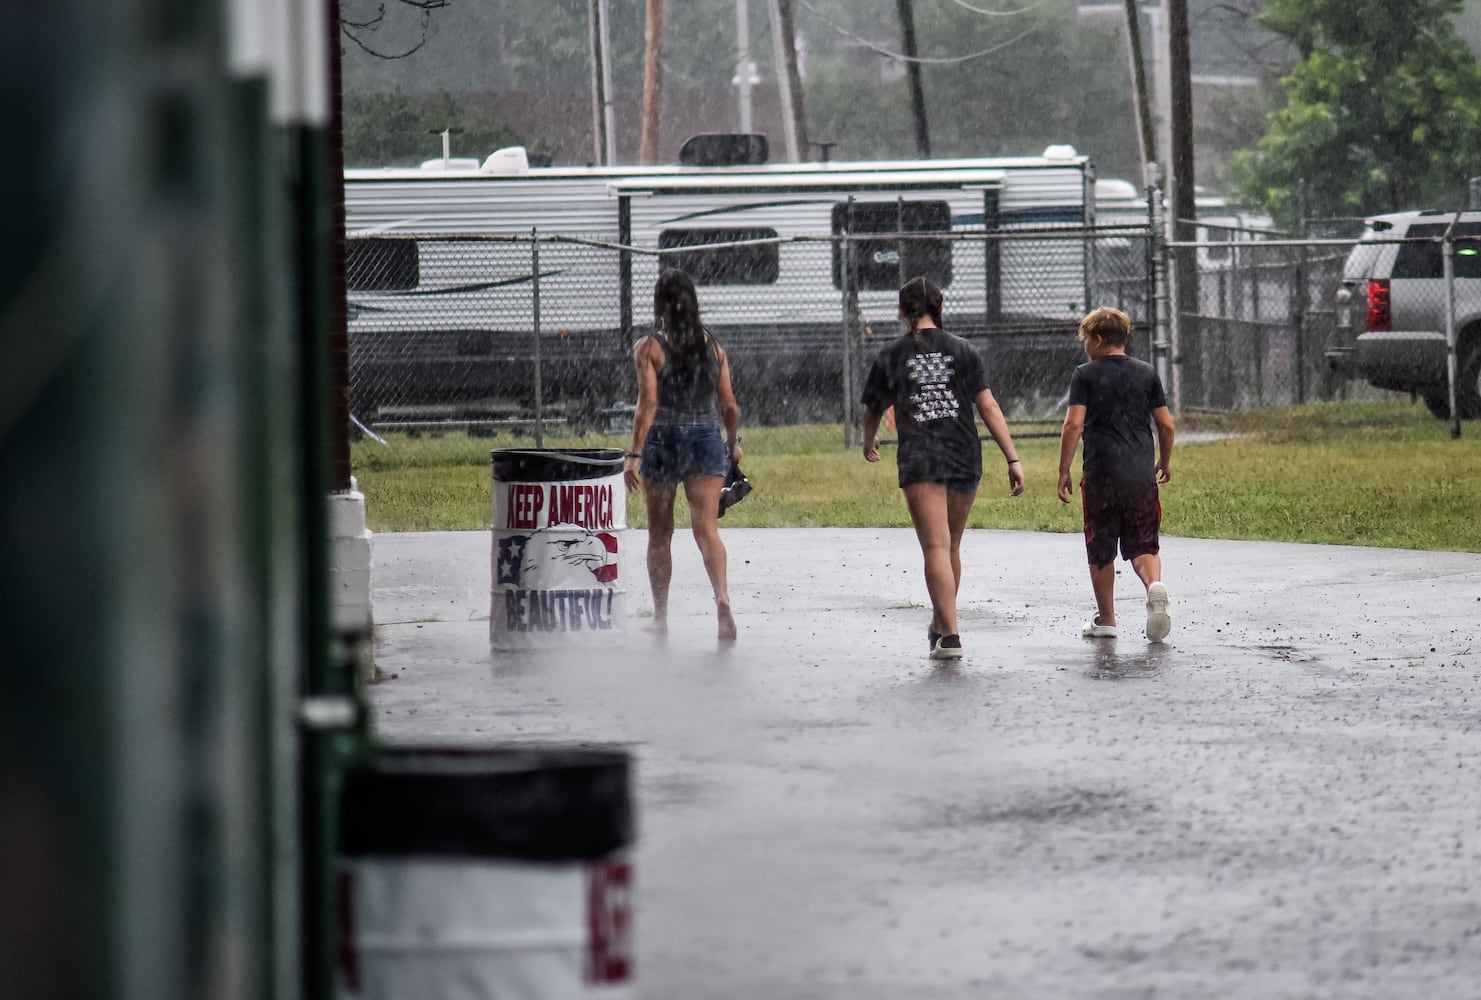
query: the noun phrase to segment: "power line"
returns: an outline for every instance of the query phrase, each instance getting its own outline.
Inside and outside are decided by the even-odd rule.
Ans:
[[[897,62],[935,65],[958,64],[987,56],[1015,44],[1040,29],[1041,25],[1035,24],[1012,38],[983,50],[959,56],[945,57],[912,57],[886,48],[852,32],[834,22],[806,0],[795,0],[799,5],[805,8],[825,24],[837,32],[878,54]]]
[[[996,17],[1005,17],[1018,15],[1031,12],[1045,5],[1049,0],[1038,0],[1028,6],[1014,10],[999,11],[977,7],[962,0],[950,0],[956,5],[962,8],[985,16]]]

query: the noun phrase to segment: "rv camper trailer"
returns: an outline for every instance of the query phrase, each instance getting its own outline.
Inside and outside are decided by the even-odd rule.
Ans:
[[[965,160],[602,168],[529,168],[505,150],[486,161],[432,161],[422,169],[355,169],[346,172],[352,408],[368,423],[388,404],[493,398],[527,404],[538,356],[540,390],[546,403],[589,411],[628,397],[631,344],[651,328],[651,290],[661,266],[680,266],[696,278],[705,322],[730,352],[738,386],[772,406],[767,420],[838,419],[840,391],[848,392],[848,377],[897,329],[896,289],[912,276],[926,273],[946,290],[949,328],[982,344],[998,386],[1028,388],[1044,377],[1059,384],[1078,355],[1072,326],[1091,298],[1094,241],[1054,233],[1094,224],[1094,175],[1089,160],[1068,147],[1050,147],[1041,156]]]

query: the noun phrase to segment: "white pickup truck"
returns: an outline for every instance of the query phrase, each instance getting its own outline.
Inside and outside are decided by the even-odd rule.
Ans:
[[[1376,387],[1417,393],[1436,417],[1449,417],[1446,339],[1447,290],[1443,275],[1443,236],[1456,216],[1454,212],[1403,212],[1368,218],[1361,240],[1348,255],[1337,297],[1338,332],[1325,357],[1340,374],[1363,378]],[[1481,211],[1462,212],[1454,228],[1455,320],[1457,351],[1457,408],[1465,419],[1481,418]]]

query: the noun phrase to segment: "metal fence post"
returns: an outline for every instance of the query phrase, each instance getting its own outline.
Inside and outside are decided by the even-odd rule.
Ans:
[[[618,310],[619,341],[624,358],[631,359],[635,342],[634,333],[632,283],[632,240],[631,195],[623,195],[618,198],[618,243],[621,248],[618,252]],[[625,399],[637,400],[636,376],[634,366],[630,363],[621,366],[622,378],[620,383]]]
[[[1161,223],[1163,280],[1161,284],[1171,364],[1173,407],[1174,412],[1182,412],[1185,383],[1194,390],[1199,406],[1206,403],[1202,393],[1202,342],[1199,336],[1192,337],[1195,361],[1192,372],[1186,366],[1181,306],[1184,296],[1183,286],[1190,279],[1184,268],[1187,260],[1181,249],[1172,246],[1179,236],[1179,220],[1175,211],[1169,208],[1177,204],[1177,187],[1175,178],[1167,177],[1166,205],[1158,198],[1158,209],[1162,216]]]
[[[1243,401],[1242,405],[1258,399],[1261,388],[1257,382],[1250,386],[1253,368],[1251,327],[1246,321],[1247,304],[1245,266],[1247,262],[1244,247],[1230,247],[1228,260],[1232,318],[1231,322],[1232,340],[1239,345],[1237,366],[1240,370],[1241,387],[1238,394]],[[1227,237],[1232,244],[1243,234],[1231,230]]]
[[[532,227],[531,236],[532,314],[534,345],[534,383],[535,439],[536,447],[543,447],[543,397],[540,298],[540,272],[538,234],[537,227]]]
[[[1256,261],[1250,270],[1250,296],[1251,336],[1253,344],[1254,368],[1255,379],[1258,386],[1257,402],[1263,406],[1267,401],[1265,377],[1268,345],[1267,330],[1264,320],[1262,301],[1262,287],[1263,273],[1270,268],[1261,261]]]
[[[840,273],[842,289],[842,306],[841,343],[842,370],[841,374],[842,398],[843,445],[845,449],[853,448],[853,388],[852,325],[853,315],[857,307],[852,243],[850,239],[852,228],[854,198],[850,195],[846,207],[840,252]]]
[[[1445,315],[1445,330],[1447,361],[1447,385],[1450,420],[1450,437],[1457,440],[1461,435],[1461,423],[1457,403],[1456,385],[1457,379],[1457,349],[1455,323],[1456,302],[1455,295],[1455,277],[1453,233],[1460,216],[1458,212],[1452,219],[1444,235],[1442,249],[1443,274],[1445,285],[1446,306]]]
[[[983,191],[984,217],[984,311],[985,323],[989,328],[1002,320],[1001,244],[996,236],[1001,227],[1000,198],[998,191]]]
[[[1229,289],[1231,274],[1229,268],[1219,268],[1217,272],[1217,298],[1219,319],[1220,341],[1219,376],[1229,376],[1218,380],[1222,387],[1220,393],[1227,393],[1230,408],[1237,408],[1243,405],[1241,380],[1233,377],[1238,352],[1235,347],[1235,329],[1229,321]]]
[[[1297,248],[1297,264],[1295,272],[1295,286],[1293,290],[1292,317],[1294,325],[1295,343],[1297,404],[1306,403],[1306,369],[1307,365],[1306,350],[1306,315],[1308,304],[1307,271],[1307,247],[1303,245]]]
[[[1153,328],[1153,356],[1158,375],[1171,396],[1173,412],[1181,412],[1180,382],[1175,365],[1175,340],[1169,320],[1170,309],[1168,259],[1163,197],[1159,184],[1159,166],[1153,162],[1144,165],[1148,210],[1148,247],[1147,276],[1149,318]]]

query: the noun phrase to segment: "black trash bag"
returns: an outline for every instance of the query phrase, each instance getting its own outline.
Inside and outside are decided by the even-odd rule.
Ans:
[[[743,500],[753,489],[752,484],[740,468],[737,460],[731,459],[720,496],[718,516],[723,518],[727,509]]]

